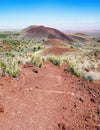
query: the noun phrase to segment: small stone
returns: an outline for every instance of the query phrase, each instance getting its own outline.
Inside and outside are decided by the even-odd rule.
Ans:
[[[95,101],[92,97],[90,100],[91,102],[95,103]]]
[[[31,70],[35,73],[38,73],[38,68],[37,67],[33,67],[33,70]]]
[[[38,88],[38,86],[35,86],[35,88]]]
[[[82,102],[83,102],[85,101],[81,98],[83,97],[78,97],[76,98]]]
[[[100,115],[100,110],[99,107],[96,111],[97,114]]]
[[[63,110],[64,108],[64,110],[68,108],[64,107],[62,107]]]
[[[75,95],[74,92],[69,92],[67,93],[73,96]]]
[[[4,113],[4,108],[2,104],[0,104],[0,114],[3,113]]]
[[[65,124],[61,123],[59,123],[58,126],[61,130],[66,130]]]
[[[88,68],[84,68],[85,71],[88,72],[89,72],[89,69]]]
[[[74,104],[74,108],[78,107],[76,106],[78,105]]]
[[[29,88],[29,91],[33,91],[33,88]]]
[[[66,73],[70,72],[69,69],[65,68],[64,71]]]
[[[100,126],[95,126],[95,128],[96,130],[100,130]]]

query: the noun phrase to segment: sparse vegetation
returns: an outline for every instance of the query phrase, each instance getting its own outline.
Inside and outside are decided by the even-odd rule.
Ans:
[[[33,52],[39,51],[41,48],[41,46],[39,45],[37,45],[33,47]]]
[[[20,70],[18,66],[18,62],[11,58],[9,58],[5,60],[3,61],[4,60],[0,60],[0,70],[1,76],[9,75],[10,76],[16,78],[19,74]]]
[[[20,43],[20,41],[16,40],[3,40],[3,44],[11,45],[10,46],[10,47],[14,46],[18,46]]]
[[[90,53],[86,52],[88,53],[73,54],[67,55],[66,58],[63,59],[63,61],[67,63],[69,65],[69,69],[71,72],[72,73],[77,76],[83,78],[84,78],[90,81],[96,81],[100,80],[100,74],[98,70],[98,67],[100,63],[99,58],[100,57],[96,58],[95,57],[94,53],[92,54],[89,52]]]
[[[6,55],[10,57],[14,57],[15,56],[11,51],[7,51],[9,52],[6,52]]]
[[[19,33],[14,33],[13,35],[15,36],[19,36],[21,34]]]
[[[1,33],[0,36],[1,41],[0,50],[2,59],[0,61],[0,74],[3,75],[8,75],[14,77],[18,76],[19,72],[19,68],[18,71],[17,71],[14,66],[15,66],[10,63],[10,68],[8,67],[8,63],[7,59],[11,58],[16,61],[17,67],[19,63],[20,64],[33,63],[35,66],[40,67],[42,66],[43,62],[43,56],[40,54],[46,49],[44,48],[49,48],[49,46],[43,47],[44,46],[37,42],[32,40],[20,40],[16,38],[21,34],[18,32],[12,32],[8,33],[8,32],[6,33]],[[95,38],[95,42],[97,42],[98,44],[92,44],[92,48],[94,45],[95,47],[93,51],[91,47],[88,51],[87,47],[88,43],[87,44],[80,44],[80,46],[72,44],[71,45],[67,45],[67,47],[74,49],[78,48],[81,51],[77,52],[74,52],[70,53],[69,51],[67,54],[67,52],[63,55],[60,54],[59,56],[53,55],[48,54],[44,56],[44,59],[54,64],[55,65],[60,66],[62,62],[66,62],[69,66],[69,70],[75,75],[79,77],[85,78],[92,81],[92,80],[95,81],[100,80],[100,69],[98,72],[98,68],[100,65],[100,56],[98,48],[99,44],[98,41]],[[86,46],[85,48],[84,49],[84,45]],[[78,41],[79,42],[75,44],[77,44],[80,42]],[[82,46],[83,48],[80,47]],[[15,68],[15,72],[14,70]]]

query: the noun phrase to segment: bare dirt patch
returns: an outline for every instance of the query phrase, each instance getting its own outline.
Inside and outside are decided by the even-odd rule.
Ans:
[[[48,46],[64,46],[64,47],[68,45],[63,41],[58,39],[51,39],[46,41],[42,44]]]
[[[45,49],[42,53],[42,55],[46,55],[50,54],[57,55],[61,55],[65,53],[71,52],[75,52],[77,50],[73,49],[72,49],[64,47],[54,46],[56,47],[52,47]]]

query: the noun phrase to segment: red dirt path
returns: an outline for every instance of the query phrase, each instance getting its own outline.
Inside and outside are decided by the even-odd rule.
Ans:
[[[4,112],[2,111],[1,110],[0,117],[0,130],[99,130],[100,128],[100,121],[99,117],[100,111],[99,106],[100,100],[100,83],[96,84],[90,83],[88,81],[77,78],[69,73],[66,66],[64,65],[60,67],[55,66],[50,63],[45,63],[42,68],[38,69],[38,73],[33,72],[33,67],[26,68],[22,68],[22,72],[18,78],[14,79],[8,77],[4,77],[0,78],[0,104],[2,104],[4,108]]]

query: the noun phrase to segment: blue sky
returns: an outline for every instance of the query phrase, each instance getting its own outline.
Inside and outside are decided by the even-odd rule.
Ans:
[[[0,3],[0,29],[8,29],[23,28],[32,25],[43,25],[57,28],[61,29],[72,30],[83,29],[87,30],[94,29],[100,29],[100,0],[1,0]]]

